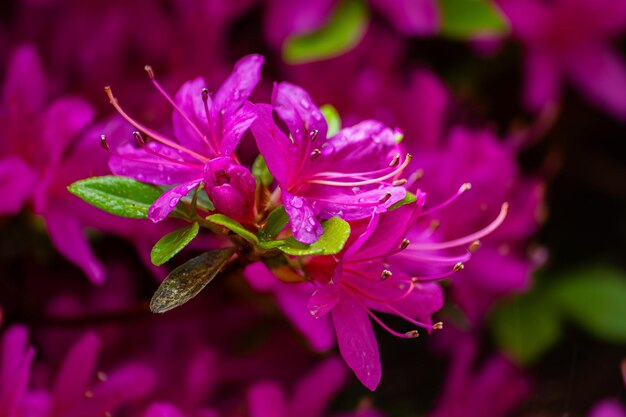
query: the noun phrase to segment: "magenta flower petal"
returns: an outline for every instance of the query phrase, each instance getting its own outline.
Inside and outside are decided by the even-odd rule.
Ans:
[[[194,165],[178,152],[160,144],[156,143],[148,143],[145,149],[137,149],[135,146],[128,144],[122,146],[117,149],[117,153],[110,158],[109,163],[109,167],[112,173],[116,175],[130,177],[143,182],[160,185],[171,185],[189,181],[199,177],[201,173],[201,167]],[[156,155],[157,153],[166,157]]]
[[[327,132],[327,125],[326,121],[318,107],[314,104],[308,93],[302,88],[286,82],[276,84],[273,92],[272,101],[275,110],[281,118],[287,125],[297,146],[302,146],[305,141],[310,141],[312,132],[321,138],[326,138]]]
[[[10,99],[17,99],[26,106],[30,111],[37,111],[42,109],[44,101],[46,97],[46,82],[43,70],[36,50],[33,46],[27,45],[16,48],[12,55],[7,71],[3,91],[3,100],[6,104]]]
[[[524,90],[524,101],[528,107],[536,111],[541,110],[547,103],[552,104],[557,104],[560,93],[560,87],[562,74],[562,70],[547,52],[539,51],[531,52],[525,57],[525,66],[526,76]]]
[[[154,222],[158,222],[164,220],[175,208],[179,201],[200,184],[203,180],[197,179],[192,181],[186,182],[171,189],[165,192],[153,203],[148,212],[148,218]]]
[[[283,390],[276,384],[271,382],[263,382],[257,384],[250,389],[247,395],[248,399],[249,417],[290,417],[287,413],[287,408],[288,408]]]
[[[67,354],[55,379],[52,391],[54,399],[54,407],[57,409],[63,409],[69,407],[78,399],[84,398],[84,394],[87,386],[91,379],[95,370],[97,356],[99,348],[99,341],[94,333],[86,333],[75,343]]]
[[[320,223],[317,219],[314,211],[310,203],[302,197],[292,195],[283,189],[282,194],[282,200],[286,211],[290,219],[289,223],[293,231],[294,238],[300,242],[310,244],[316,241],[323,234],[323,229]]]
[[[21,400],[27,389],[30,375],[30,369],[34,353],[34,349],[28,345],[28,332],[26,328],[21,326],[12,326],[6,330],[3,336],[1,345],[0,358],[0,411],[3,415],[12,416],[17,415],[17,409]]]
[[[0,201],[0,214],[14,214],[19,211],[30,196],[37,179],[37,175],[22,159],[17,156],[10,155],[0,160],[0,192],[3,197]]]
[[[340,299],[340,292],[338,286],[332,282],[317,289],[316,289],[310,297],[307,307],[310,314],[317,319],[322,317],[330,312],[336,306]]]
[[[56,101],[48,108],[44,117],[44,128],[41,139],[49,154],[50,161],[50,165],[57,163],[72,140],[75,139],[77,134],[91,123],[94,117],[94,109],[85,101],[78,98],[63,98]]]
[[[626,120],[626,83],[626,61],[607,46],[596,46],[592,48],[581,49],[575,58],[571,60],[568,73],[572,79],[588,97],[592,101],[620,119]]]
[[[626,408],[620,403],[616,401],[612,400],[603,400],[594,406],[590,412],[588,417],[626,417]]]
[[[56,209],[49,208],[43,215],[52,242],[57,250],[70,261],[82,269],[89,279],[96,285],[101,284],[105,278],[105,273],[104,268],[94,255],[84,235],[83,229],[83,225],[79,219],[64,211],[64,207],[59,207]]]
[[[261,55],[253,54],[242,58],[236,63],[232,73],[223,83],[213,98],[212,109],[212,118],[217,119],[220,115],[229,116],[240,108],[248,98],[260,80],[262,65],[263,67],[264,59]]]
[[[144,417],[185,417],[176,407],[170,404],[166,403],[155,403],[150,406],[143,416]]]
[[[251,128],[260,152],[264,157],[269,170],[277,181],[281,184],[286,184],[289,178],[290,173],[290,160],[296,157],[297,150],[292,145],[288,138],[278,127],[274,122],[272,116],[272,106],[265,104],[261,104],[253,105],[247,102],[244,108],[256,111],[257,117]]]
[[[223,129],[223,138],[220,147],[220,154],[226,156],[230,155],[238,145],[241,138],[253,123],[257,116],[252,107],[244,106],[234,113],[226,117]]]
[[[369,389],[374,391],[380,382],[382,371],[377,342],[366,310],[355,301],[351,296],[342,294],[340,302],[333,308],[332,316],[340,352],[348,365],[352,369],[359,380]]]

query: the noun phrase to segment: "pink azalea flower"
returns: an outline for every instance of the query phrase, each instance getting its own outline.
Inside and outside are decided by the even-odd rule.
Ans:
[[[495,354],[478,363],[478,345],[476,341],[464,335],[460,337],[454,337],[449,346],[452,362],[436,408],[428,417],[502,417],[507,415],[529,395],[530,385],[528,379],[519,368],[502,356]]]
[[[594,406],[590,412],[588,417],[626,417],[626,407],[622,404],[616,401],[610,400],[603,400]]]
[[[416,326],[429,330],[441,328],[441,323],[432,324],[431,315],[443,306],[443,295],[440,287],[431,281],[442,279],[463,268],[463,262],[470,258],[465,251],[459,255],[450,252],[464,247],[474,240],[494,231],[505,219],[507,206],[503,205],[501,212],[491,224],[472,234],[445,242],[430,242],[426,231],[420,235],[414,232],[420,218],[425,200],[425,194],[418,191],[417,202],[383,214],[375,214],[362,234],[347,247],[337,262],[332,257],[315,257],[305,266],[313,281],[320,286],[311,296],[308,306],[312,316],[321,317],[331,312],[340,352],[359,380],[372,391],[376,388],[381,378],[381,367],[377,343],[368,316],[393,335],[403,338],[414,338],[418,336],[417,329],[399,333],[387,326],[372,310],[395,315]],[[407,234],[412,240],[406,240]]]
[[[574,84],[589,100],[622,120],[626,120],[626,97],[623,93],[626,89],[626,63],[619,53],[611,48],[610,41],[626,31],[626,3],[621,0],[558,0],[550,2],[535,0],[500,0],[499,4],[511,22],[513,33],[526,47],[525,66],[526,82],[524,92],[525,103],[533,110],[541,110],[548,104],[557,104],[563,82],[567,80]]]
[[[354,126],[340,130],[337,134],[327,138],[327,124],[321,112],[304,90],[294,85],[284,82],[275,86],[272,100],[273,108],[288,128],[289,136],[285,135],[274,122],[272,116],[272,106],[261,104],[255,106],[258,117],[251,129],[269,169],[280,186],[282,201],[288,214],[295,239],[308,244],[316,241],[323,231],[318,218],[326,219],[336,216],[348,220],[366,218],[376,211],[383,211],[404,197],[407,192],[394,181],[399,176],[410,161],[410,156],[405,154],[395,138],[398,133],[373,120],[364,121]]]
[[[173,123],[176,140],[167,137],[137,122],[128,116],[117,102],[110,89],[107,90],[111,102],[121,115],[152,140],[146,144],[138,131],[135,135],[141,145],[139,149],[129,144],[118,148],[111,157],[109,165],[113,173],[134,178],[141,181],[161,185],[176,185],[154,202],[149,212],[149,218],[155,222],[165,219],[182,197],[204,182],[206,192],[218,211],[245,223],[253,221],[255,181],[249,170],[239,165],[233,153],[241,137],[256,118],[256,114],[247,107],[242,107],[259,80],[263,57],[254,54],[243,58],[236,64],[233,72],[222,85],[212,99],[201,77],[183,84],[175,99],[170,98],[153,76],[152,69],[147,69],[155,86],[174,107]]]

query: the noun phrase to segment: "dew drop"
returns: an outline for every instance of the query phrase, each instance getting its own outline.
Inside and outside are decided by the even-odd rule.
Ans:
[[[241,94],[239,90],[237,89],[235,89],[232,94],[233,98],[233,99],[238,100],[241,96]]]
[[[319,111],[316,111],[312,112],[312,117],[317,121],[321,121],[322,119],[322,115]]]
[[[171,199],[169,203],[171,207],[175,207],[178,203],[179,202],[179,198],[175,197]]]
[[[303,98],[300,101],[301,106],[305,109],[309,109],[310,108],[310,104],[309,101]]]
[[[303,201],[302,197],[297,196],[293,196],[290,202],[293,207],[296,208],[301,208],[303,205]]]

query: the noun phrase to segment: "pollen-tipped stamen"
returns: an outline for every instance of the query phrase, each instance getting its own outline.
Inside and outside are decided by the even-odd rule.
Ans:
[[[117,99],[113,94],[110,86],[106,86],[105,91],[112,105],[120,115],[136,128],[155,140],[165,145],[185,153],[195,158],[204,163],[208,162],[209,159],[191,150],[186,148],[175,142],[163,136],[157,132],[141,124],[130,117],[120,106]]]
[[[103,149],[107,151],[110,151],[110,147],[104,134],[103,133],[100,137],[100,143]]]
[[[410,162],[412,158],[410,154],[407,154],[405,160],[399,167],[392,171],[382,176],[366,180],[360,181],[342,181],[322,180],[312,179],[308,181],[309,183],[341,187],[350,187],[367,185],[379,183],[396,176],[403,172]],[[345,176],[350,176],[350,174],[342,174]],[[317,176],[321,176],[318,173]]]
[[[455,201],[463,194],[467,191],[471,189],[471,183],[465,183],[461,185],[456,193],[443,202],[433,207],[426,210],[421,213],[422,216],[426,216],[431,214],[446,207]]]

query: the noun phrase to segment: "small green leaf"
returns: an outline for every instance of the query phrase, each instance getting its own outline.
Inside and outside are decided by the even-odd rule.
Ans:
[[[280,206],[272,211],[268,216],[266,224],[264,230],[264,234],[267,239],[272,239],[288,224],[289,218],[285,210],[284,206]]]
[[[207,252],[190,260],[173,270],[161,284],[151,299],[150,306],[151,311],[155,313],[163,313],[180,306],[184,304],[197,295],[223,268],[234,253],[234,249],[230,248],[225,248]]]
[[[325,104],[320,107],[320,111],[321,111],[328,125],[328,129],[327,136],[332,137],[341,130],[342,125],[342,121],[340,116],[338,112],[335,107],[329,104]]]
[[[218,225],[225,227],[238,235],[242,237],[246,240],[254,244],[258,244],[259,242],[257,236],[253,233],[249,231],[238,222],[235,220],[225,215],[221,214],[214,214],[207,217],[206,220]]]
[[[363,0],[340,0],[334,10],[332,15],[323,27],[313,32],[288,37],[283,46],[282,51],[283,59],[289,64],[299,64],[332,58],[340,55],[354,48],[362,39],[366,31],[368,23],[368,8]]]
[[[78,181],[68,186],[68,190],[75,195],[92,205],[112,214],[129,218],[146,218],[150,207],[155,200],[161,196],[162,190],[154,186],[142,183],[131,178],[116,176],[104,176],[100,177],[94,177]]]
[[[257,181],[263,184],[267,187],[274,181],[273,177],[268,168],[265,160],[262,155],[258,155],[253,164],[251,172]]]
[[[529,364],[536,360],[547,350],[557,342],[561,334],[560,320],[557,314],[546,300],[540,298],[535,294],[530,294],[518,298],[500,308],[492,314],[491,327],[496,343],[503,351],[522,364]]]
[[[401,200],[390,206],[388,210],[393,210],[402,206],[415,202],[417,198],[416,195],[408,191],[407,190],[405,197]]]
[[[455,39],[464,40],[481,35],[488,34],[500,34],[507,33],[509,29],[508,23],[503,14],[494,2],[489,0],[438,0],[441,17],[441,25],[440,34],[447,37]]]
[[[564,316],[582,327],[591,334],[597,337],[611,342],[626,343],[626,274],[622,271],[608,267],[589,267],[575,270],[555,281],[549,289],[549,297]]]
[[[160,266],[169,260],[178,253],[196,237],[199,231],[199,226],[197,222],[190,225],[167,234],[160,239],[154,246],[151,251],[151,262],[155,265]]]
[[[310,245],[303,244],[290,237],[286,240],[284,245],[277,248],[288,254],[299,256],[319,254],[320,255],[329,255],[338,253],[342,250],[350,234],[350,225],[344,220],[335,217],[323,222],[322,225],[324,232],[318,240]]]

